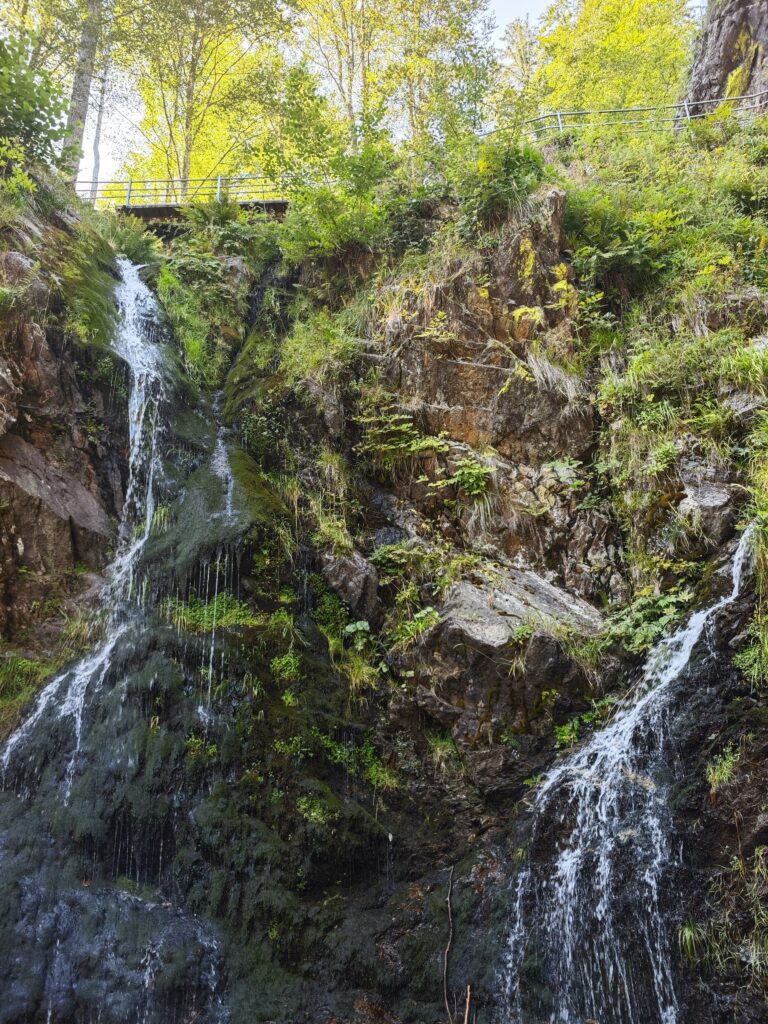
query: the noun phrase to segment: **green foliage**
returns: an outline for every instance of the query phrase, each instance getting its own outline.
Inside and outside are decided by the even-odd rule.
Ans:
[[[317,795],[304,795],[297,798],[296,807],[299,815],[309,824],[324,832],[340,817],[339,812],[329,807],[327,803]]]
[[[117,309],[114,297],[116,281],[114,274],[114,257],[111,247],[100,235],[85,224],[80,224],[74,239],[68,238],[64,241],[60,269],[62,282],[61,289],[65,305],[64,325],[67,332],[80,344],[106,347],[112,338],[117,318]]]
[[[641,3],[625,3],[620,0],[580,0],[576,3],[552,3],[546,11],[540,42],[538,80],[546,108],[552,110],[588,110],[669,103],[677,100],[688,68],[690,51],[695,31],[695,22],[685,0],[645,0]]]
[[[412,416],[389,409],[362,414],[358,420],[363,429],[363,438],[357,447],[358,451],[369,459],[374,470],[384,478],[390,479],[420,460],[429,458],[449,448],[443,437],[424,436],[415,427]]]
[[[219,254],[224,257],[238,257],[244,260],[252,276],[257,277],[280,258],[279,240],[282,228],[275,219],[266,215],[243,210],[236,202],[226,202],[192,205],[184,209],[184,218],[187,228],[187,238],[200,251]]]
[[[440,614],[434,607],[425,607],[416,612],[413,616],[397,623],[391,633],[390,639],[393,647],[403,649],[411,646],[426,632],[440,621]]]
[[[721,753],[708,761],[705,770],[706,778],[711,790],[715,792],[728,785],[734,779],[735,771],[741,757],[741,751],[731,743]]]
[[[30,37],[18,36],[0,36],[0,141],[20,144],[29,159],[53,162],[56,158],[56,145],[64,136],[64,102],[60,91],[46,70],[31,66],[30,55],[36,41]]]
[[[287,262],[297,264],[309,259],[349,258],[356,252],[375,250],[382,242],[387,224],[385,208],[377,196],[377,187],[385,178],[391,166],[392,152],[388,144],[368,139],[357,153],[348,153],[334,159],[328,170],[336,179],[310,185],[297,183],[292,190],[291,205],[285,218],[281,235],[281,248]]]
[[[768,847],[758,846],[751,856],[740,854],[732,858],[730,865],[722,870],[712,883],[707,898],[707,920],[703,923],[686,923],[680,931],[680,945],[685,956],[704,963],[710,970],[737,978],[761,991],[768,989],[768,876]]]
[[[290,333],[281,346],[280,355],[280,368],[290,385],[295,385],[310,379],[326,387],[339,381],[358,351],[357,339],[349,333],[343,317],[332,313],[325,308],[308,314],[295,322]]]
[[[106,210],[105,212],[99,212],[98,222],[95,226],[101,236],[110,242],[116,253],[145,268],[149,275],[153,277],[157,274],[162,258],[162,251],[157,237],[146,229],[143,221],[131,215],[119,215]]]
[[[26,658],[13,654],[2,654],[0,658],[0,739],[5,738],[18,724],[26,707],[45,681],[49,678],[56,666],[47,661]]]
[[[238,627],[252,627],[261,624],[262,620],[256,616],[245,602],[240,601],[228,591],[222,591],[206,602],[193,594],[187,601],[176,598],[168,598],[162,605],[162,613],[178,630],[194,633],[209,633],[219,629],[230,629]]]
[[[486,493],[490,477],[495,473],[494,467],[485,464],[474,458],[460,459],[452,475],[440,481],[437,486],[455,486],[472,498],[480,498]]]
[[[608,719],[616,701],[614,696],[610,695],[591,702],[590,710],[579,715],[560,725],[554,727],[556,745],[558,749],[566,748],[571,749],[581,737],[584,728],[590,728],[601,725]]]
[[[284,654],[273,658],[270,663],[270,668],[275,678],[282,682],[295,682],[301,680],[301,658],[298,652],[290,650]]]
[[[165,265],[160,268],[157,284],[158,295],[170,322],[176,339],[181,344],[186,370],[196,383],[215,383],[217,379],[216,367],[211,367],[208,357],[208,326],[202,313],[200,302],[192,290],[181,282],[179,278],[169,266]]]
[[[605,635],[608,644],[619,642],[631,653],[640,654],[650,649],[688,610],[693,599],[693,591],[686,589],[680,590],[676,589],[659,594],[648,587],[640,590],[631,603],[625,608],[610,617]]]
[[[0,137],[0,202],[13,208],[21,209],[36,190],[36,185],[25,169],[27,162],[27,153],[21,144],[5,138]]]
[[[359,754],[365,777],[375,790],[395,790],[398,786],[398,780],[393,771],[382,762],[376,751],[372,734],[367,733]]]
[[[543,178],[543,161],[540,154],[530,147],[519,146],[503,141],[488,141],[455,154],[448,170],[448,177],[458,205],[458,223],[461,233],[474,239],[484,231],[497,226],[521,212],[524,202]]]
[[[460,767],[459,753],[453,738],[450,734],[436,733],[427,735],[431,759],[436,771],[443,775]]]
[[[195,735],[190,735],[187,739],[185,744],[186,754],[190,760],[199,762],[203,761],[206,762],[215,759],[218,753],[217,744],[209,742],[203,737]]]

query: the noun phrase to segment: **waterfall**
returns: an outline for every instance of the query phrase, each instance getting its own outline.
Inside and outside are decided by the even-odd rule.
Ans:
[[[175,437],[173,380],[159,338],[160,312],[136,265],[120,259],[118,289],[119,325],[112,347],[129,368],[128,433],[128,474],[117,545],[102,596],[104,635],[91,652],[53,678],[41,692],[30,714],[6,743],[0,763],[0,847],[4,869],[0,884],[0,971],[5,988],[16,994],[16,1008],[8,1019],[103,1020],[105,1024],[159,1024],[164,1021],[200,1019],[209,1024],[225,1024],[229,1017],[221,952],[212,926],[174,903],[167,889],[163,891],[166,829],[143,806],[133,809],[130,787],[142,785],[146,713],[154,709],[156,680],[175,676],[176,666],[154,643],[162,626],[151,601],[145,601],[148,543],[156,523],[157,495],[176,483],[165,460]],[[70,983],[85,969],[82,986]]]
[[[676,860],[670,845],[671,823],[667,799],[672,778],[668,760],[670,710],[678,681],[688,667],[693,651],[718,613],[738,598],[744,578],[751,566],[752,530],[746,530],[733,559],[730,591],[708,608],[695,612],[684,627],[657,645],[635,690],[620,706],[613,720],[544,777],[533,802],[531,848],[549,844],[555,856],[529,858],[516,879],[513,918],[502,976],[505,1021],[521,1024],[547,1020],[551,1024],[582,1024],[586,1019],[606,1024],[678,1024],[678,1011],[671,965],[670,938],[659,889],[665,872]]]
[[[75,761],[80,750],[84,705],[89,688],[101,686],[108,672],[115,646],[126,631],[136,609],[126,606],[134,592],[136,571],[150,531],[155,510],[154,483],[159,468],[158,439],[158,409],[163,391],[163,364],[161,352],[155,342],[158,313],[154,297],[140,277],[138,268],[125,259],[119,259],[120,280],[116,293],[120,325],[113,343],[114,350],[128,365],[130,372],[128,481],[121,520],[117,554],[108,572],[109,584],[104,603],[109,612],[106,636],[97,648],[78,663],[55,676],[42,691],[31,714],[9,738],[2,756],[2,776],[4,781],[14,754],[49,707],[53,705],[58,718],[73,720],[74,746],[66,772],[65,801],[69,799],[75,772]]]
[[[211,463],[213,470],[224,485],[226,490],[223,514],[227,523],[232,524],[236,519],[234,504],[234,493],[235,481],[226,444],[227,429],[222,423],[218,429],[215,448]],[[220,391],[215,397],[213,404],[213,411],[217,422],[221,417],[221,405],[223,396]]]

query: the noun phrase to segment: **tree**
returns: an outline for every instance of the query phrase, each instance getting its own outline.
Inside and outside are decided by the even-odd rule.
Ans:
[[[145,114],[137,128],[145,141],[145,152],[134,159],[134,168],[156,171],[162,177],[188,179],[193,169],[202,176],[217,172],[231,151],[232,97],[258,63],[260,42],[280,24],[277,9],[272,0],[199,0],[191,7],[182,0],[151,0],[137,9],[121,43],[123,59],[133,64]]]
[[[493,60],[486,0],[331,0],[299,0],[299,39],[303,53],[343,113],[355,149],[367,132],[375,134],[385,123],[396,137],[407,137],[417,143],[478,126],[483,116],[483,99],[489,85]]]
[[[315,68],[338,102],[346,120],[351,139],[354,145],[370,123],[373,115],[372,102],[375,73],[383,46],[387,0],[298,0],[299,33],[304,53],[310,65]]]
[[[73,76],[66,128],[67,132],[67,142],[75,155],[75,174],[80,159],[93,79],[97,51],[101,32],[102,10],[102,0],[88,0],[83,18]]]
[[[486,114],[484,101],[490,86],[494,61],[490,38],[491,23],[487,16],[487,0],[393,0],[389,13],[383,79],[383,88],[387,95],[387,107],[393,108],[400,121],[398,128],[417,144],[479,128]]]
[[[689,12],[687,0],[558,0],[546,11],[540,36],[541,60],[539,79],[546,102],[551,109],[595,109],[649,104],[658,105],[677,99],[687,72],[695,23]]]
[[[60,94],[48,73],[43,70],[35,71],[29,64],[29,56],[35,45],[32,37],[0,38],[0,138],[16,141],[22,145],[28,157],[48,161],[55,159],[55,146],[64,135],[63,119],[64,105]]]
[[[516,124],[527,118],[534,117],[539,112],[541,96],[540,82],[538,73],[541,54],[541,47],[534,27],[527,18],[513,20],[506,28],[502,41],[501,64],[497,80],[497,86],[493,101],[497,122],[501,125]]]

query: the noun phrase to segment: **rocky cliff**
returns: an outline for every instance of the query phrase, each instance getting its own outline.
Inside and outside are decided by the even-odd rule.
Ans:
[[[291,260],[282,230],[309,231],[302,219],[284,228],[225,205],[193,215],[162,248],[131,228],[168,323],[132,264],[120,260],[124,301],[115,324],[115,259],[64,206],[5,239],[0,377],[4,664],[16,674],[8,727],[28,717],[4,748],[0,797],[0,972],[6,982],[0,1022],[84,1021],[432,1024],[470,1012],[482,1024],[553,1018],[629,1021],[633,1024],[754,1024],[764,1015],[765,667],[759,602],[742,527],[762,523],[768,380],[767,236],[756,179],[764,174],[765,126],[713,123],[676,139],[581,152],[566,142],[549,152],[556,174],[534,155],[501,145],[490,186],[481,176],[493,150],[472,166],[484,189],[509,188],[499,205],[447,188],[388,198],[386,239],[346,239]],[[575,935],[584,939],[565,979],[553,967]],[[109,347],[127,322],[129,375]],[[96,576],[115,549],[110,590]],[[710,74],[725,86],[742,57]],[[108,608],[93,616],[94,591]]]
[[[122,506],[125,481],[127,375],[107,347],[100,349],[76,343],[76,334],[65,327],[78,296],[68,291],[61,275],[68,270],[58,254],[77,244],[74,222],[33,218],[5,238],[5,244],[19,246],[0,253],[0,291],[3,309],[0,324],[0,632],[3,639],[4,669],[12,689],[19,657],[40,676],[62,659],[62,644],[72,655],[88,637],[77,636],[87,604],[98,599],[101,572],[115,541],[117,517]],[[104,302],[109,304],[110,277],[93,266],[92,271],[105,291]],[[20,707],[3,718],[2,731],[11,728]]]
[[[768,105],[768,13],[762,0],[716,0],[711,4],[695,59],[687,98],[691,104],[733,96],[760,94],[755,101],[756,109],[765,109]]]

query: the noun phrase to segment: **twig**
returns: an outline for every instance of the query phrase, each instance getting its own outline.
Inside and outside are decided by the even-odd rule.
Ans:
[[[450,1009],[448,995],[448,970],[449,956],[453,939],[453,923],[452,904],[451,904],[453,880],[455,865],[453,865],[450,870],[447,895],[446,900],[448,911],[449,930],[448,941],[444,953],[444,968],[443,975],[444,1001],[449,1024],[454,1024],[454,1017]]]
[[[469,984],[467,987],[466,1002],[464,1020],[464,1024],[469,1024],[469,1017],[471,1005],[471,987]]]

